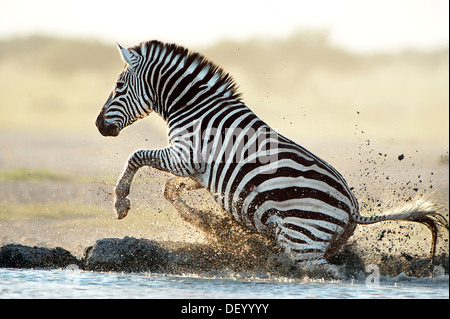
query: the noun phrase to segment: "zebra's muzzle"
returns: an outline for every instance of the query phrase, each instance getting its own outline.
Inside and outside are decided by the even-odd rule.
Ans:
[[[118,136],[120,132],[120,128],[119,126],[115,124],[111,124],[106,122],[102,112],[98,116],[96,121],[96,125],[99,131],[102,135],[107,137],[110,136]]]

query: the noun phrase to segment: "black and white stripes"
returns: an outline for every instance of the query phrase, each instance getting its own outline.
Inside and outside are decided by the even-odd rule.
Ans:
[[[141,166],[149,166],[180,176],[191,177],[201,187],[207,188],[215,197],[218,203],[240,224],[273,238],[291,254],[299,264],[315,264],[326,263],[325,258],[336,251],[351,235],[357,223],[371,223],[390,218],[379,217],[370,219],[359,215],[358,203],[344,179],[336,170],[324,161],[292,141],[279,134],[256,116],[243,102],[231,77],[220,68],[198,54],[177,45],[151,41],[126,49],[118,46],[126,64],[117,81],[116,86],[101,111],[96,122],[100,132],[106,136],[117,136],[120,130],[155,110],[168,124],[170,145],[167,149],[138,151],[130,157],[127,167],[116,188],[116,208],[119,218],[126,217],[131,204],[126,197],[135,173]]]

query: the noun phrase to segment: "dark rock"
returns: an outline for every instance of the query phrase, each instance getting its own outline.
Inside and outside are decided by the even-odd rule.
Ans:
[[[0,248],[0,267],[7,268],[57,268],[66,267],[71,264],[75,264],[79,265],[79,260],[68,251],[60,247],[55,248],[35,247],[26,246],[19,244],[9,244]]]
[[[116,238],[107,238],[99,240],[93,246],[86,248],[83,260],[83,268],[89,270],[112,271],[137,272],[143,271],[160,272],[165,272],[168,265],[168,252],[155,241],[144,239],[138,239],[131,237],[126,237],[122,239]]]

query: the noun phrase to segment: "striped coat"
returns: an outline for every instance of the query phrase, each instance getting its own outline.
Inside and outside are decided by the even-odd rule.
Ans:
[[[278,133],[260,119],[244,104],[231,77],[220,68],[200,55],[177,45],[151,41],[126,49],[119,46],[125,66],[117,81],[116,86],[99,114],[96,123],[100,133],[106,136],[117,136],[123,128],[153,112],[157,112],[168,125],[170,146],[164,149],[138,151],[131,156],[116,189],[115,205],[119,218],[125,217],[130,209],[130,202],[127,198],[132,180],[137,170],[143,166],[150,166],[183,177],[189,177],[192,181],[189,189],[206,188],[212,193],[219,204],[236,222],[265,236],[272,238],[300,264],[326,264],[326,258],[338,250],[352,234],[357,223],[367,224],[390,219],[425,222],[432,230],[436,223],[434,210],[420,205],[414,209],[415,215],[404,210],[391,214],[369,218],[359,215],[358,203],[343,177],[331,165],[292,141]]]

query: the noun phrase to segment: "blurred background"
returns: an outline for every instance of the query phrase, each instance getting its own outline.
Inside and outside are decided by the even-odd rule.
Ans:
[[[162,198],[161,189],[169,175],[144,168],[133,185],[131,198],[134,211],[123,221],[115,221],[112,206],[114,185],[129,155],[136,150],[165,147],[167,143],[165,123],[154,114],[126,129],[116,138],[103,138],[94,125],[97,115],[113,87],[123,65],[115,45],[129,46],[151,39],[177,43],[200,52],[230,73],[238,84],[247,105],[272,127],[320,156],[337,168],[354,188],[364,213],[378,213],[409,200],[419,194],[433,194],[448,215],[449,83],[449,2],[445,0],[397,0],[235,1],[122,1],[0,0],[0,243],[17,242],[34,245],[64,246],[79,253],[96,239],[109,236],[129,236],[188,241],[202,240],[202,235],[181,221],[174,211]],[[205,194],[198,194],[197,204],[210,205]],[[424,249],[416,254],[427,252],[427,241],[420,234]]]

